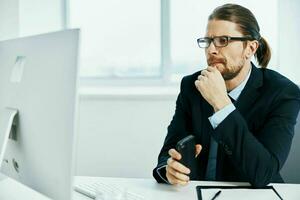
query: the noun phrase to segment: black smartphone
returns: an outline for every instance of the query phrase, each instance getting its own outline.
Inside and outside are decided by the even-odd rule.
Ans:
[[[196,162],[195,153],[195,144],[196,146],[195,137],[192,135],[188,135],[188,136],[184,138],[177,142],[176,146],[176,150],[181,154],[181,159],[177,162],[179,162],[190,169],[191,171],[190,175],[189,175],[191,179],[194,178],[195,174]]]

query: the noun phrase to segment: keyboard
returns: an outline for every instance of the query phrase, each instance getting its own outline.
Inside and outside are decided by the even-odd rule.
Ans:
[[[97,195],[99,196],[104,195],[117,195],[121,196],[120,199],[121,200],[144,200],[144,197],[138,194],[131,192],[128,191],[123,188],[116,186],[112,184],[107,184],[102,182],[96,181],[98,182],[76,184],[74,186],[74,190],[79,193],[84,195],[92,199],[96,199]]]

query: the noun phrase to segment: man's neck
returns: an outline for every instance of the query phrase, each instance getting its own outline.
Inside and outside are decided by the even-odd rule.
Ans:
[[[249,62],[247,62],[243,67],[238,75],[234,78],[230,80],[225,81],[226,87],[228,92],[234,89],[235,88],[244,81],[248,74],[251,67],[251,63]]]

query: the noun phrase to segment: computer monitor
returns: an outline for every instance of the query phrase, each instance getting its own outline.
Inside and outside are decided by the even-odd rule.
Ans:
[[[42,193],[51,198],[59,200],[69,200],[71,196],[72,178],[73,174],[74,150],[73,146],[75,142],[77,95],[77,70],[78,56],[79,30],[75,29],[15,39],[0,42],[0,122],[1,134],[5,135],[4,131],[11,130],[10,136],[5,149],[4,160],[2,163],[1,172]],[[1,141],[0,145],[4,145]]]

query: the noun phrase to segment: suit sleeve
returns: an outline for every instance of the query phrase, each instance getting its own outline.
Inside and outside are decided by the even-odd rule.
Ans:
[[[165,183],[166,175],[165,177],[165,170],[159,170],[164,172],[159,174],[159,171],[158,169],[165,165],[167,165],[167,161],[170,156],[168,154],[169,149],[174,148],[175,148],[177,142],[181,139],[186,136],[190,126],[189,123],[191,122],[190,118],[191,118],[189,113],[188,110],[188,101],[185,95],[183,89],[185,84],[185,78],[184,78],[181,83],[180,92],[177,98],[176,102],[176,106],[175,113],[168,128],[167,135],[164,141],[163,147],[162,148],[158,157],[158,162],[157,166],[153,171],[153,175],[157,182],[161,183]]]
[[[255,133],[249,131],[246,121],[237,109],[230,114],[221,122],[212,135],[224,150],[225,152],[242,175],[247,178],[253,187],[262,187],[270,183],[272,176],[280,171],[286,160],[289,152],[294,132],[294,127],[300,106],[300,95],[299,88],[293,84],[284,88],[276,98],[270,109],[266,119],[259,131]]]

